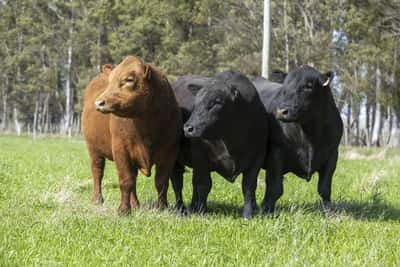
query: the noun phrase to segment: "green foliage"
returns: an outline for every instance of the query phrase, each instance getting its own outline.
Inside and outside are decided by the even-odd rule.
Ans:
[[[240,215],[243,202],[239,178],[233,185],[213,173],[213,187],[209,197],[210,213],[205,216],[193,215],[181,218],[172,210],[158,211],[153,208],[156,198],[153,178],[138,176],[138,195],[143,207],[126,217],[117,217],[116,212],[120,196],[114,164],[108,161],[103,182],[105,201],[104,206],[94,206],[90,201],[92,189],[88,156],[82,140],[57,138],[37,139],[2,136],[0,140],[0,266],[52,265],[97,266],[101,265],[174,266],[283,266],[398,266],[400,262],[398,240],[400,212],[400,181],[397,176],[400,171],[398,150],[391,150],[383,161],[366,160],[361,157],[376,154],[377,150],[354,150],[350,153],[360,153],[359,159],[349,160],[343,157],[339,161],[333,184],[333,200],[337,211],[322,213],[318,202],[317,177],[313,177],[310,183],[288,174],[285,180],[285,193],[278,203],[278,217],[267,218],[257,215],[252,221],[245,221]],[[185,173],[184,198],[187,205],[191,196],[191,171]],[[262,171],[258,180],[257,200],[260,204],[265,188],[264,174]],[[172,186],[168,194],[170,202],[174,200]],[[350,152],[342,150],[342,156]]]
[[[74,119],[78,118],[81,108],[82,91],[90,80],[100,71],[102,63],[119,63],[127,54],[134,54],[159,67],[173,81],[180,75],[190,74],[209,75],[229,69],[238,70],[251,77],[260,75],[261,67],[263,1],[255,0],[234,1],[152,0],[92,0],[88,1],[66,0],[0,1],[0,55],[2,59],[0,89],[2,98],[9,102],[7,107],[0,106],[0,110],[18,107],[25,124],[31,124],[34,100],[39,98],[39,106],[44,105],[42,96],[51,96],[49,105],[51,121],[60,122],[67,111],[65,100],[67,80],[71,84]],[[335,70],[340,84],[337,94],[342,104],[360,105],[363,101],[373,105],[378,102],[400,112],[400,101],[397,87],[399,47],[398,42],[400,27],[398,21],[400,6],[396,0],[327,0],[283,1],[271,0],[272,13],[271,52],[271,69],[289,70],[301,64],[310,64],[322,71]],[[376,90],[376,72],[379,65],[383,88]],[[72,58],[70,69],[68,63],[68,52],[71,48]]]

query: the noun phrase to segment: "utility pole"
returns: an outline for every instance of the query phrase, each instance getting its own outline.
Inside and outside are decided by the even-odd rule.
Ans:
[[[270,46],[270,36],[271,28],[270,30],[271,25],[270,10],[270,0],[264,0],[264,4],[263,35],[263,40],[262,61],[262,76],[267,79],[269,78],[269,66]]]

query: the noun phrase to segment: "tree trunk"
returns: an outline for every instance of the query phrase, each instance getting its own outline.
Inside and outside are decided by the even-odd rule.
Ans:
[[[35,102],[35,107],[33,120],[32,131],[33,137],[36,138],[37,132],[38,117],[39,109],[39,97],[37,94]]]
[[[350,94],[350,98],[348,104],[347,120],[346,125],[346,146],[351,145],[351,122],[352,104],[352,98]]]
[[[393,123],[393,114],[392,110],[390,106],[388,106],[387,109],[387,130],[386,134],[387,134],[384,145],[386,146],[389,145],[391,138]]]
[[[289,71],[289,60],[290,56],[289,51],[289,44],[288,31],[288,27],[287,16],[288,18],[287,11],[287,0],[284,0],[283,5],[283,16],[284,30],[285,48],[285,70],[287,74]]]
[[[3,110],[1,121],[1,130],[4,131],[7,129],[8,119],[8,97],[8,88],[9,84],[8,75],[6,75],[5,80],[5,85],[2,92],[2,112]]]
[[[393,108],[393,126],[391,136],[390,146],[395,147],[399,147],[400,145],[400,108]]]
[[[400,98],[399,100],[400,93],[399,95],[397,91],[398,89],[398,85],[396,72],[397,68],[398,49],[397,45],[394,49],[394,53],[393,57],[394,61],[392,66],[393,68],[391,76],[392,89],[391,92],[393,96],[392,103],[391,111],[392,115],[392,126],[390,131],[390,135],[391,139],[390,140],[389,145],[393,147],[398,147],[400,144],[400,109],[399,104],[400,106]]]
[[[71,6],[71,13],[69,31],[68,49],[67,54],[66,74],[65,95],[66,96],[65,103],[64,126],[64,134],[66,134],[70,137],[71,136],[72,120],[72,105],[73,95],[71,83],[71,78],[72,56],[73,50],[72,52],[73,30],[73,9]],[[72,3],[72,0],[69,1]]]
[[[380,141],[382,129],[382,108],[380,103],[381,99],[381,88],[382,76],[379,64],[378,64],[376,68],[376,92],[375,90],[376,103],[374,124],[372,136],[372,144],[375,146],[380,146]]]
[[[98,31],[99,31],[98,35],[97,44],[97,71],[100,72],[101,70],[101,65],[102,61],[101,56],[102,42],[101,44],[102,33],[102,29],[103,27],[101,23],[100,23],[98,27]]]
[[[366,126],[366,143],[367,147],[370,147],[371,145],[371,110],[371,106],[370,99],[367,95],[366,106],[366,114],[365,118]]]
[[[41,128],[42,128],[44,133],[48,133],[49,127],[48,129],[49,117],[49,103],[50,93],[46,93],[46,96],[43,104],[42,115],[42,119]]]
[[[351,96],[352,108],[352,128],[355,131],[351,134],[353,135],[352,144],[358,146],[359,144],[359,121],[360,115],[361,103],[354,104],[354,99],[353,95],[353,91]],[[354,80],[355,84],[354,91],[355,91],[359,88],[358,71],[356,67],[354,70]]]
[[[22,135],[21,134],[21,125],[18,118],[18,110],[16,106],[14,104],[13,109],[13,117],[15,130],[18,136]]]
[[[355,116],[355,144],[356,146],[360,146],[361,142],[360,141],[360,122],[359,120],[360,116],[360,112],[356,112],[358,113]]]
[[[270,0],[264,0],[264,20],[263,41],[263,48],[262,53],[263,57],[262,64],[262,76],[267,79],[268,79],[269,75],[269,66],[270,46],[270,34],[271,30],[270,27],[271,23],[270,10]]]

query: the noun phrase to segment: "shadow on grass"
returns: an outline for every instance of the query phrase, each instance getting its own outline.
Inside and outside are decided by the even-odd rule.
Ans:
[[[277,203],[275,215],[271,217],[279,217],[279,214],[284,213],[302,212],[319,214],[323,216],[335,216],[346,215],[358,220],[367,220],[400,221],[400,207],[395,207],[379,200],[353,201],[342,200],[332,202],[332,207],[326,211],[323,210],[319,202],[311,203],[301,203],[297,204]],[[208,201],[208,213],[211,214],[240,218],[242,215],[242,205],[236,205],[228,203],[215,201]],[[77,190],[79,192],[92,192],[92,184],[88,183],[79,186]],[[154,209],[157,202],[148,200],[143,203],[143,207],[147,207],[149,209]],[[105,183],[102,188],[118,188],[118,183]],[[256,215],[261,212],[260,205],[256,211]],[[170,204],[174,203],[174,199],[170,199]],[[185,206],[188,208],[188,204]]]
[[[334,214],[339,213],[343,213],[352,217],[359,220],[367,220],[400,221],[400,209],[380,201],[378,202],[364,201],[366,202],[358,201],[338,201],[332,203],[332,209],[328,212]],[[317,204],[309,206],[315,210],[318,209],[321,211],[321,206]]]
[[[324,210],[319,202],[313,203],[287,204],[277,204],[276,211],[273,217],[279,217],[280,214],[285,213],[291,213],[298,212],[318,214],[322,216],[329,216],[333,217],[342,215],[346,215],[358,220],[371,220],[394,221],[400,221],[400,209],[382,202],[377,202],[345,201],[336,201],[338,202],[333,202],[331,208],[327,210]],[[242,206],[219,202],[208,202],[208,212],[212,214],[232,217],[237,218],[242,216]],[[260,213],[260,207],[256,212]]]
[[[220,202],[210,201],[207,203],[208,213],[218,215],[233,217],[237,218],[242,217],[242,206],[235,205],[228,203]],[[258,208],[257,211],[258,213]]]

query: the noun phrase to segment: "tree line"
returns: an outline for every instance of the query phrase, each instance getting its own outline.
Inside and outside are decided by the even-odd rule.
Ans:
[[[53,133],[71,135],[79,133],[83,89],[100,70],[103,63],[119,63],[128,54],[137,55],[159,67],[171,81],[184,74],[212,75],[223,70],[232,69],[240,71],[250,77],[260,76],[262,52],[263,0],[201,0],[89,0],[0,0],[0,74],[0,131],[7,132],[28,133],[33,135]],[[297,65],[308,64],[322,71],[333,70],[336,75],[333,90],[345,124],[343,143],[350,145],[400,145],[400,92],[397,87],[400,71],[399,63],[400,5],[399,0],[305,0],[301,1],[271,0],[272,31],[271,36],[270,69],[279,69],[287,72]]]

